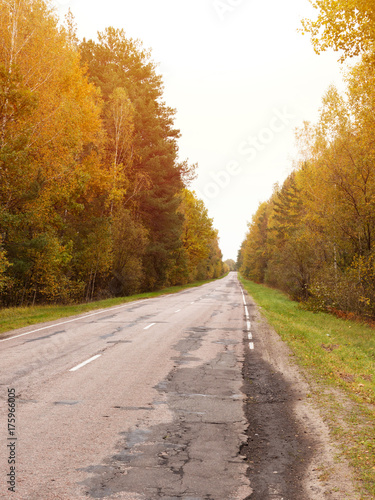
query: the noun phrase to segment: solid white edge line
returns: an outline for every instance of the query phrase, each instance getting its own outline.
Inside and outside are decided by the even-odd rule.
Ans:
[[[129,306],[132,302],[128,302],[122,305],[106,309],[100,311],[76,318],[55,324],[43,327],[21,334],[9,337],[5,339],[0,339],[0,343],[12,340],[48,329],[61,326],[67,324],[94,316],[101,314],[107,313],[113,311]],[[174,297],[172,296],[176,294],[171,294],[170,297]],[[203,285],[204,286],[210,284],[210,283]]]
[[[252,342],[248,344],[250,345],[249,346],[250,350],[254,350],[255,346],[254,348],[254,343]]]
[[[42,331],[48,329],[56,327],[84,319],[97,315],[106,313],[123,308],[127,306],[131,303],[127,303],[123,305],[113,308],[108,309],[93,313],[73,319],[43,327],[21,334],[4,339],[0,340],[0,343],[3,342],[12,340],[21,337]]]
[[[144,328],[144,330],[147,330],[153,326],[157,324],[155,323],[153,323]]]
[[[96,355],[82,363],[69,370],[71,372],[77,371],[79,369],[91,362],[97,359],[103,355]]]

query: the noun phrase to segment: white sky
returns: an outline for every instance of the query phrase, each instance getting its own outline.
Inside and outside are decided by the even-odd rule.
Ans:
[[[153,60],[158,63],[165,85],[165,102],[177,110],[176,125],[181,131],[180,158],[199,164],[198,177],[192,186],[204,201],[219,233],[224,259],[231,258],[236,259],[238,250],[247,230],[247,224],[261,202],[269,199],[275,182],[282,182],[290,171],[295,153],[294,130],[305,120],[316,121],[322,97],[330,84],[343,88],[340,66],[337,53],[315,55],[309,37],[297,32],[301,18],[314,16],[315,12],[307,0],[62,0],[54,0],[62,16],[70,8],[76,20],[79,38],[96,38],[96,33],[108,26],[123,28],[129,37],[141,39],[146,48],[152,48]]]

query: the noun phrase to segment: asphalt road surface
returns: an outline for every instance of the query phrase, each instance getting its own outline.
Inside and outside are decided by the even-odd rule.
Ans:
[[[287,377],[285,365],[277,367],[283,349],[259,321],[255,306],[242,290],[235,273],[230,273],[225,279],[172,295],[135,302],[13,332],[0,338],[1,394],[0,433],[0,498],[22,500],[122,499],[135,500],[229,500],[260,499],[297,500],[327,498],[314,475],[314,452],[317,448],[316,435],[322,432],[312,420],[310,412],[301,413],[299,423],[294,402],[303,398],[298,377]],[[304,480],[310,466],[310,484]]]
[[[131,499],[243,499],[251,493],[246,475],[247,466],[240,454],[247,426],[243,407],[242,378],[244,305],[236,274],[232,273],[225,279],[173,295],[125,304],[121,306],[15,332],[0,339],[0,354],[2,403],[0,420],[2,429],[1,498],[34,499],[114,498]],[[7,389],[14,389],[16,394],[15,439],[7,433]],[[9,454],[15,452],[15,493],[8,492],[5,477],[10,471]]]

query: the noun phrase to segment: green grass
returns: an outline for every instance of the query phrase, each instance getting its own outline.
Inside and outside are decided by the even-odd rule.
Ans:
[[[279,291],[240,278],[243,285],[259,306],[263,314],[285,342],[290,346],[298,363],[303,366],[314,391],[313,397],[321,407],[333,434],[341,443],[342,449],[354,468],[354,472],[360,488],[363,499],[375,498],[375,329],[359,322],[340,319],[322,312],[315,313],[304,309],[298,304]]]
[[[63,306],[53,305],[43,306],[6,308],[0,309],[0,334],[16,329],[44,322],[54,321],[55,320],[88,312],[99,309],[107,308],[133,301],[161,296],[162,295],[176,293],[185,289],[197,287],[215,280],[206,280],[204,281],[199,281],[184,285],[166,288],[159,291],[145,293],[119,298],[114,298],[88,303]]]

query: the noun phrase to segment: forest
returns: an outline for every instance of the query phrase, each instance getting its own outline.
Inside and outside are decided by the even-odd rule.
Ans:
[[[174,126],[174,111],[163,101],[163,83],[149,52],[140,41],[128,38],[123,30],[109,27],[99,34],[96,41],[77,38],[75,22],[70,12],[63,23],[49,4],[43,0],[14,0],[0,4],[0,307],[43,303],[68,303],[130,294],[203,279],[220,277],[224,271],[217,233],[204,205],[189,188],[197,166],[178,159],[178,139],[181,133]]]
[[[318,12],[317,20],[303,20],[303,32],[310,35],[316,52],[333,49],[337,51],[343,63],[350,61],[346,76],[346,91],[341,94],[333,87],[329,88],[323,98],[318,123],[304,123],[296,132],[299,154],[289,175],[282,185],[275,185],[271,199],[260,204],[248,227],[248,232],[239,252],[237,265],[244,277],[282,290],[314,310],[323,310],[346,315],[355,315],[375,319],[375,77],[375,3],[371,0],[352,2],[345,0],[320,0],[312,2]]]

